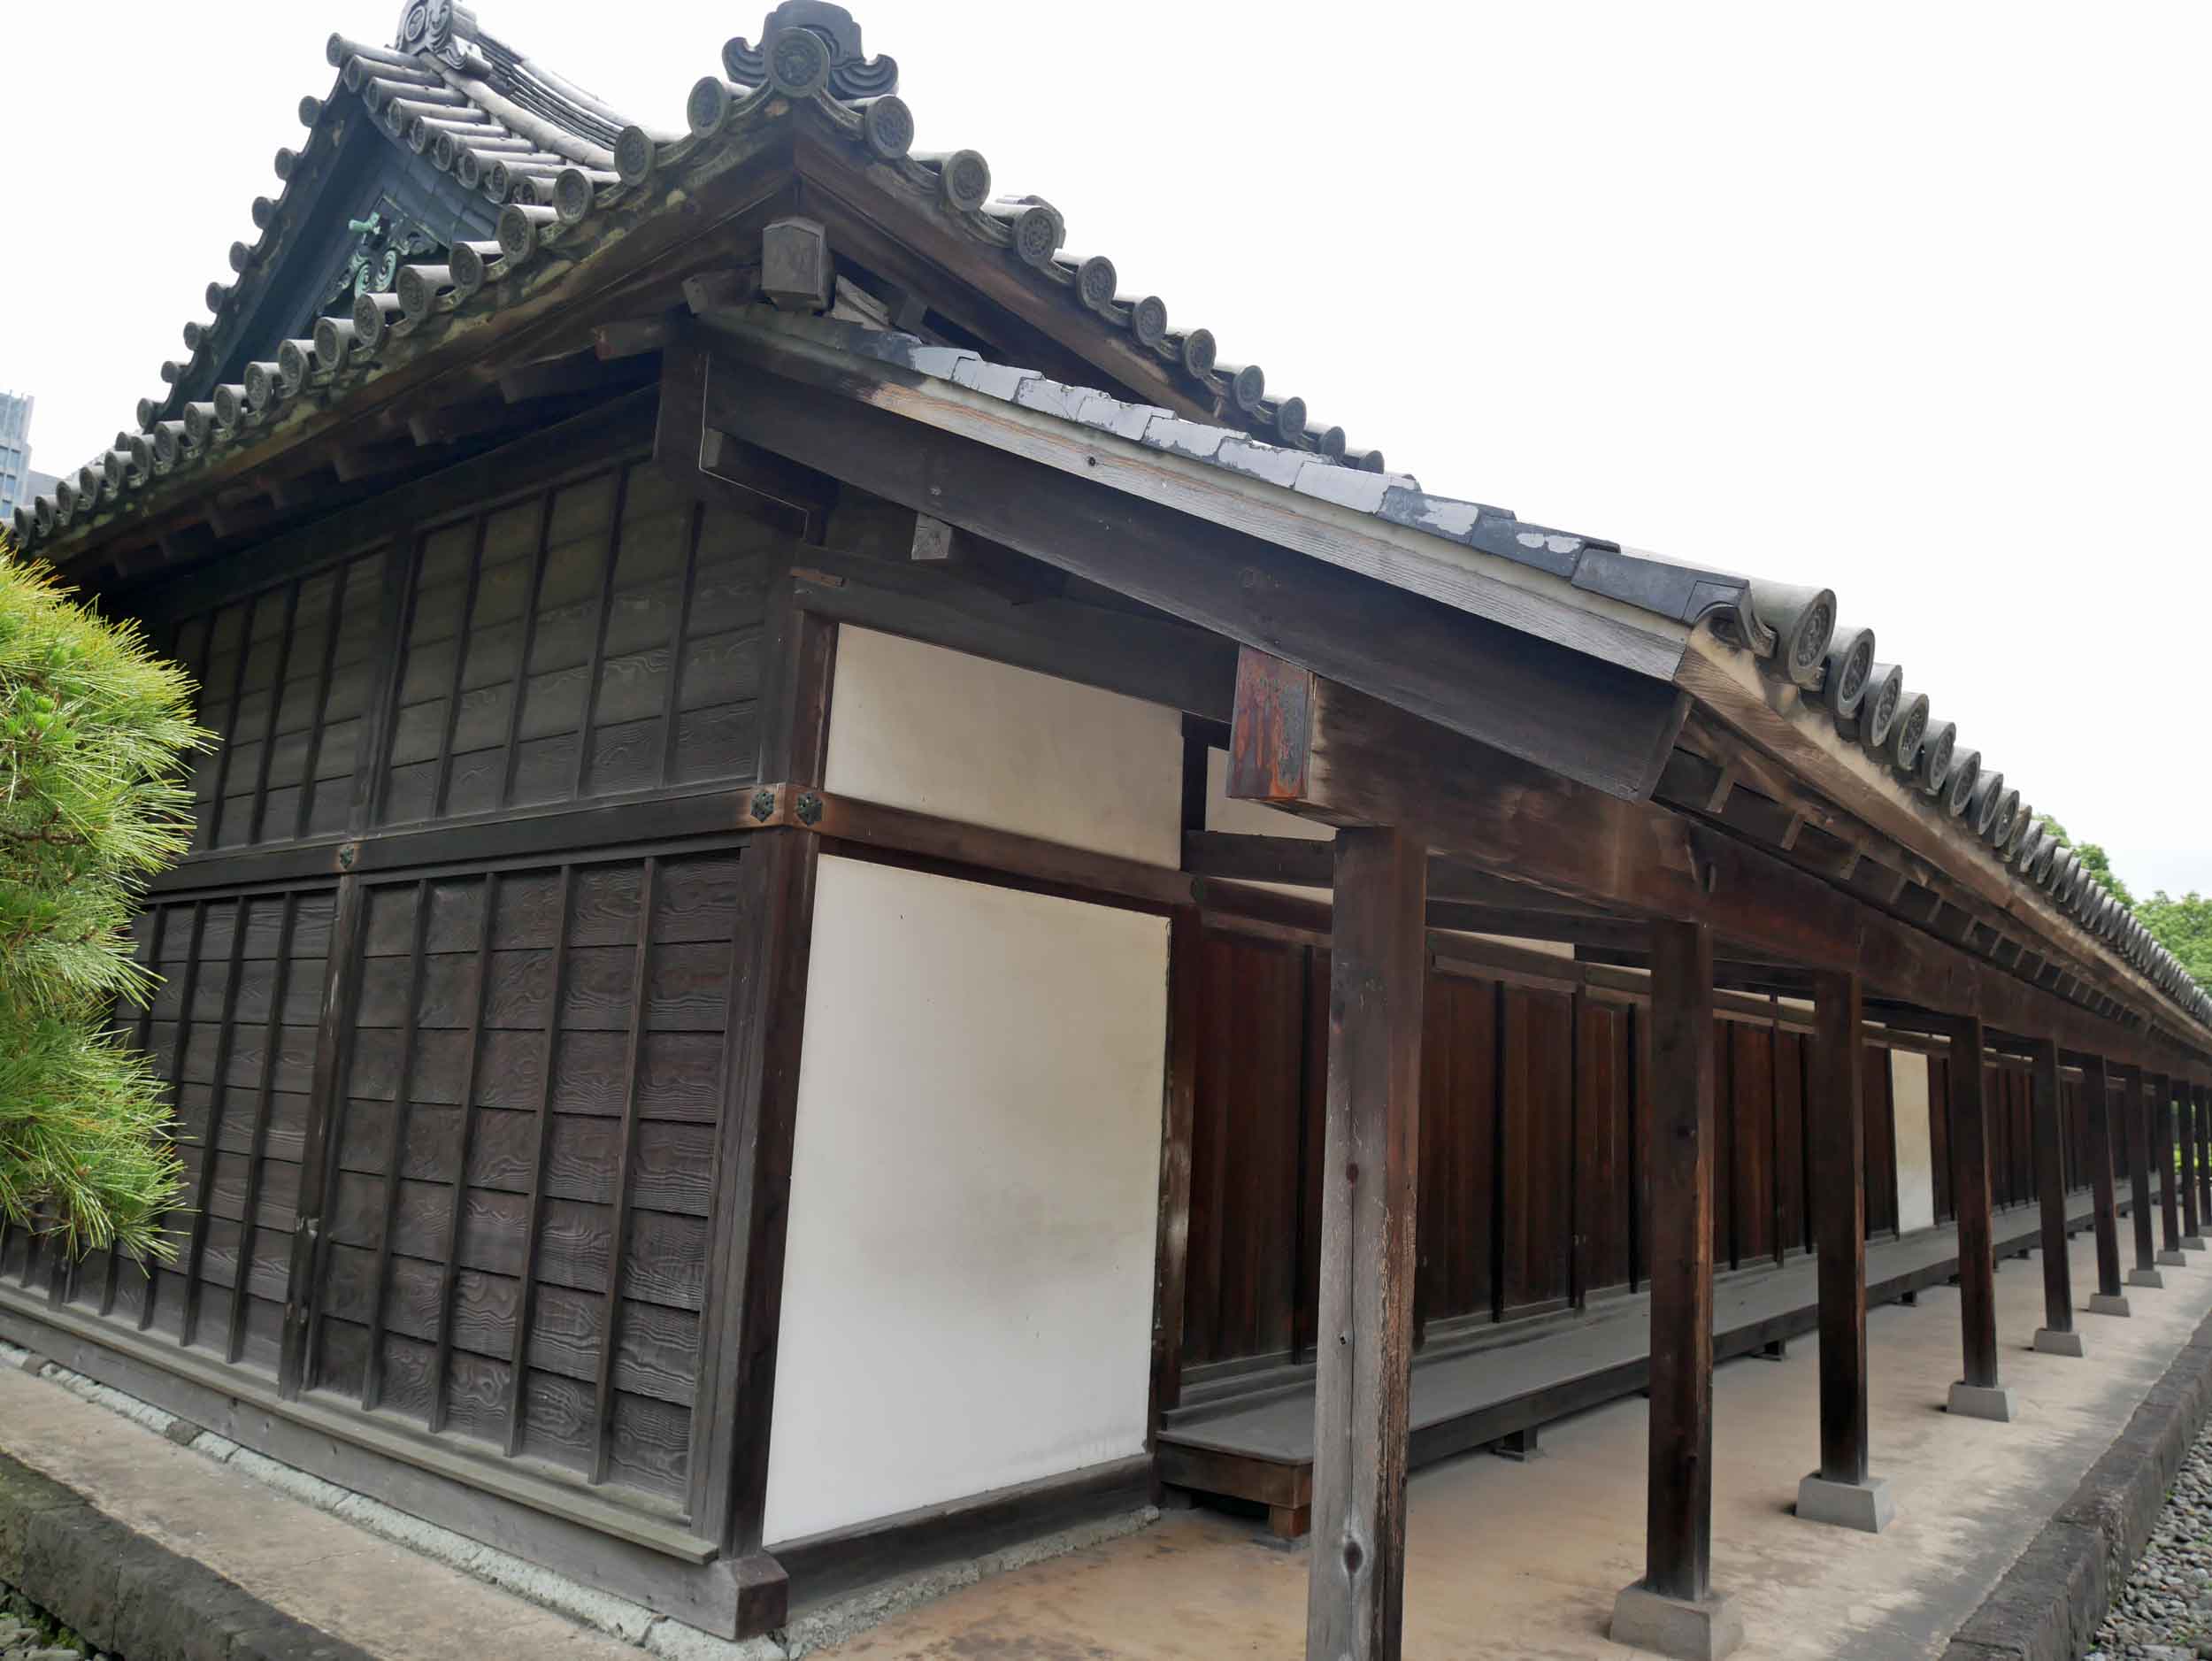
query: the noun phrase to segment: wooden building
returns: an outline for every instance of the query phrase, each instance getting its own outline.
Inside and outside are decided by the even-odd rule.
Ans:
[[[1731,1635],[1708,1562],[1711,1365],[1818,1327],[1823,1391],[1805,1514],[1881,1521],[1866,1439],[1866,1303],[1957,1274],[1963,1288],[1962,1411],[2006,1412],[1988,1296],[1996,1253],[2097,1227],[2101,1310],[2125,1310],[2115,1170],[2131,1188],[2138,1275],[2194,1237],[2204,1204],[2212,1006],[1823,591],[1700,570],[1425,490],[1068,241],[1056,205],[998,191],[979,154],[917,154],[895,66],[837,5],[788,0],[690,92],[683,128],[639,127],[444,0],[412,0],[390,49],[332,38],[335,69],[176,360],[111,448],[18,518],[19,539],[190,665],[221,745],[197,770],[197,846],[151,893],[138,937],[162,989],[123,1020],[173,1085],[191,1192],[168,1266],[59,1260],[35,1233],[0,1239],[0,1333],[291,1464],[725,1635],[899,1567],[1186,1488],[1313,1536],[1312,1655],[1395,1655],[1408,1463],[1527,1441],[1548,1418],[1648,1387],[1650,1565],[1620,1618],[1707,1654]],[[2049,1347],[2079,1352],[2063,1250],[2046,1251]],[[1793,1258],[1817,1251],[1817,1297],[1782,1294]]]

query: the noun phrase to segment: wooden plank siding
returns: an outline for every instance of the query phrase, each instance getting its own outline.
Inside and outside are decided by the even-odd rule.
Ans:
[[[138,1035],[176,1105],[175,1137],[184,1172],[187,1206],[167,1227],[175,1260],[152,1268],[127,1262],[77,1275],[65,1303],[273,1377],[279,1358],[309,1104],[317,1019],[334,917],[334,889],[326,886],[150,907],[138,926],[162,978],[148,1004],[119,1011],[120,1024]]]
[[[196,676],[199,719],[219,741],[191,770],[196,840],[134,926],[138,954],[161,978],[146,1006],[118,1009],[117,1029],[147,1050],[175,1103],[185,1203],[166,1227],[174,1261],[149,1268],[98,1256],[71,1270],[30,1230],[0,1233],[1,1285],[244,1371],[280,1396],[370,1413],[479,1459],[507,1457],[656,1518],[687,1519],[693,1494],[710,1233],[732,1066],[744,1035],[731,997],[751,940],[741,877],[750,784],[760,777],[768,590],[802,549],[757,519],[699,500],[644,456],[633,424],[523,441],[499,471],[467,470],[468,488],[410,490],[405,517],[340,516],[350,531],[161,582],[130,599],[157,642]],[[405,850],[426,827],[474,822],[464,849],[449,836],[427,864]],[[656,814],[655,801],[712,791],[728,801],[720,816]],[[583,817],[630,806],[629,830],[611,837]]]
[[[727,1061],[732,954],[746,936],[739,907],[738,848],[670,857],[616,859],[368,886],[349,1067],[333,1124],[336,1166],[308,1386],[606,1481],[672,1500],[686,1489],[720,1085]]]
[[[1509,1321],[1554,1313],[1643,1285],[1647,1193],[1646,1011],[1601,996],[1506,984],[1456,960],[1432,964],[1425,1004],[1416,1300],[1417,1342],[1433,1343]],[[1215,921],[1203,932],[1183,1336],[1186,1385],[1229,1389],[1312,1358],[1321,1103],[1317,1081],[1325,1075],[1328,953]],[[1809,1250],[1819,1185],[1809,1173],[1809,1034],[1732,1017],[1716,1023],[1715,1250],[1718,1267],[1755,1271]],[[1862,1078],[1869,1237],[1894,1235],[1900,1219],[1890,1049],[1870,1038]],[[1938,1215],[1951,1215],[1946,1058],[1932,1056],[1930,1130]],[[2006,1093],[2027,1074],[1996,1069]],[[2086,1165],[2070,1166],[2070,1188],[2086,1183]]]

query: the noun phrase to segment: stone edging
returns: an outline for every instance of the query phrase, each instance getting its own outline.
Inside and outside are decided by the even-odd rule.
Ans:
[[[139,1661],[374,1661],[367,1653],[306,1625],[247,1592],[204,1565],[183,1557],[100,1511],[78,1492],[0,1452],[0,1578],[99,1648]]]
[[[2155,1525],[2174,1478],[2212,1412],[2212,1316],[2208,1316],[2145,1398],[2123,1431],[1975,1613],[1955,1634],[1942,1661],[2071,1661],[2086,1649]]]

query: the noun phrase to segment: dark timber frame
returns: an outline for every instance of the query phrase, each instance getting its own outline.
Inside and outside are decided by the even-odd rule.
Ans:
[[[1205,420],[1222,414],[1129,337],[965,241],[810,128],[738,136],[678,213],[638,212],[620,237],[530,268],[499,312],[448,334],[404,327],[358,396],[248,436],[204,473],[205,496],[115,520],[71,572],[165,628],[228,738],[200,777],[201,847],[155,885],[142,950],[170,982],[130,1023],[192,1114],[179,1269],[150,1280],[111,1259],[85,1276],[27,1242],[0,1297],[0,1332],[267,1453],[726,1635],[773,1630],[795,1601],[1157,1488],[1162,1423],[1182,1391],[1202,968],[1210,928],[1329,953],[1325,1049],[1300,1056],[1299,1084],[1325,1076],[1322,1139],[1295,1157],[1320,1214],[1313,1473],[1266,1496],[1278,1526],[1313,1523],[1308,1654],[1388,1661],[1401,1650],[1427,999],[1462,930],[1570,942],[1580,962],[1490,953],[1497,1025],[1511,988],[1562,988],[1575,1042],[1565,1106],[1609,1068],[1648,1172],[1625,1196],[1625,1277],[1649,1289],[1651,1421],[1643,1592],[1710,1609],[1714,1222],[1740,1173],[1717,1168],[1716,1073],[1732,1067],[1778,1096],[1780,1044],[1716,1047],[1716,1016],[1782,1027],[1778,997],[1814,996],[1804,1175],[1819,1240],[1820,1477],[1868,1483],[1867,1125],[1889,1111],[1863,1054],[1869,999],[1891,1042],[1948,1033],[1949,1178],[1959,1235],[1965,1388],[1996,1394],[1991,1150],[1986,1056],[2029,1058],[2049,1334],[2069,1334],[2061,1051],[2081,1056],[2101,1299],[2121,1298],[2108,1066],[2120,1073],[2141,1283],[2155,1284],[2148,1174],[2158,1145],[2168,1251],[2212,1211],[2202,1042],[2119,955],[1823,729],[1810,737],[1751,658],[1707,626],[1628,622],[1533,566],[1429,592],[1327,558],[1352,546],[1382,566],[1418,531],[1218,470],[834,348],[752,297],[764,227],[803,211],[829,236],[840,316],[874,311]],[[766,1498],[815,888],[825,850],[1136,909],[1172,919],[1148,1456],[800,1542],[767,1538]],[[1161,867],[832,792],[826,744],[841,629],[895,633],[1179,709],[1229,750],[1229,794],[1337,827],[1335,848],[1209,832],[1202,745],[1181,864]],[[1567,1283],[1586,1290],[1592,1258],[1578,1188]],[[1589,1384],[1557,1389],[1502,1434],[1525,1439]],[[1628,1057],[1581,1036],[1602,994]],[[1265,880],[1328,888],[1328,904],[1256,890]],[[1803,1250],[1778,1227],[1745,1257]]]
[[[1394,828],[1349,828],[1337,837],[1320,1296],[1314,1560],[1308,1620],[1308,1654],[1370,1658],[1398,1654],[1402,1621],[1413,1257],[1417,1188],[1419,1060],[1425,973],[1426,851]]]
[[[1648,1448],[1647,1532],[1644,1587],[1677,1603],[1702,1603],[1711,1595],[1713,1090],[1712,938],[1701,924],[1653,925],[1652,1276],[1651,1426]]]
[[[1820,1479],[1830,1483],[1855,1486],[1866,1483],[1870,1473],[1864,1185],[1863,999],[1856,978],[1824,973],[1815,976],[1816,1034],[1809,1116],[1814,1162],[1827,1178],[1816,1217],[1820,1311],[1819,1350]]]

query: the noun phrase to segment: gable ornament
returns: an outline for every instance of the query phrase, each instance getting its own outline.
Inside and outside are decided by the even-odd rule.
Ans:
[[[825,0],[785,0],[766,15],[757,48],[741,36],[726,42],[722,58],[729,81],[753,88],[772,85],[788,94],[803,95],[826,88],[834,97],[847,101],[880,96],[896,91],[898,73],[895,59],[887,55],[871,58],[864,56],[860,26],[845,8]]]

